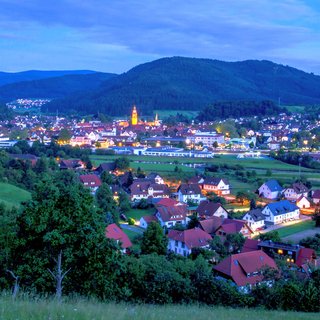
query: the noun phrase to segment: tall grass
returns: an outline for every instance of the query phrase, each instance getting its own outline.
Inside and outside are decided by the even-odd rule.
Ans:
[[[10,296],[0,296],[0,320],[89,320],[160,320],[164,319],[173,320],[193,320],[191,319],[204,320],[214,319],[221,320],[274,320],[278,319],[295,320],[308,320],[319,319],[319,314],[276,311],[265,311],[257,309],[234,309],[218,307],[213,308],[209,307],[192,305],[167,305],[163,306],[147,305],[138,305],[107,303],[103,303],[81,299],[76,299],[67,301],[60,304],[52,299],[23,297],[13,301]]]

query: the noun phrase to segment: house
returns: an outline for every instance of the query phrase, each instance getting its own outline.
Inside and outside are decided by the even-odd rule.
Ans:
[[[80,170],[85,168],[85,166],[83,162],[80,160],[77,159],[73,160],[61,160],[59,164],[60,170],[68,170],[66,169],[73,170]]]
[[[181,184],[178,189],[178,200],[181,202],[187,203],[188,202],[200,203],[200,201],[204,199],[200,188],[198,184]]]
[[[100,175],[104,172],[105,172],[105,171],[110,173],[111,172],[115,170],[116,169],[116,165],[115,162],[110,162],[108,163],[101,163],[97,168],[95,171],[96,173]]]
[[[195,176],[193,177],[188,180],[188,184],[197,184],[201,185],[204,181],[204,178],[200,176]]]
[[[157,184],[161,184],[161,185],[165,184],[164,181],[164,179],[158,174],[153,172],[153,173],[148,174],[146,177],[146,179],[150,180]]]
[[[142,199],[155,198],[169,198],[170,194],[170,191],[167,185],[161,184],[151,183],[150,181],[146,180],[144,181],[134,181],[130,187],[130,192],[131,200],[134,201],[138,201]]]
[[[205,219],[207,219],[208,217],[217,216],[215,217],[227,218],[228,217],[228,213],[226,209],[219,203],[215,203],[208,200],[203,200],[205,201],[201,201],[196,211],[197,211],[199,217]]]
[[[162,227],[171,228],[175,226],[177,224],[184,225],[184,226],[188,223],[189,219],[187,216],[188,211],[186,206],[177,205],[175,206],[169,206],[159,205],[160,204],[156,205],[156,209],[157,211],[155,215],[159,222]]]
[[[304,264],[311,263],[316,260],[316,254],[313,249],[305,248],[303,246],[277,242],[274,242],[270,240],[260,241],[258,244],[258,248],[263,251],[267,254],[272,257],[276,256],[281,257],[287,262],[291,264],[296,264],[300,269]]]
[[[85,187],[90,188],[91,192],[95,193],[97,189],[101,186],[102,183],[100,179],[97,175],[93,174],[89,174],[85,175],[80,175],[79,177],[80,181]]]
[[[158,222],[158,220],[155,215],[147,215],[142,217],[141,217],[139,221],[139,226],[144,229],[147,229],[148,225],[152,222]]]
[[[30,154],[8,154],[10,158],[17,160],[19,160],[25,162],[30,161],[32,167],[34,167],[36,164],[39,158],[34,155]]]
[[[207,233],[214,236],[217,230],[223,223],[223,219],[219,217],[213,216],[207,219],[199,221],[199,228],[200,228]]]
[[[258,190],[260,198],[261,197],[262,197],[273,200],[277,199],[280,195],[283,189],[280,185],[277,180],[272,179],[265,182]]]
[[[282,200],[277,202],[271,203],[264,207],[262,211],[265,217],[265,223],[268,224],[279,224],[285,222],[294,220],[298,220],[300,217],[300,209],[294,204],[287,200]]]
[[[124,253],[126,253],[128,249],[128,248],[132,247],[132,244],[128,236],[124,233],[120,227],[119,227],[114,223],[112,224],[110,224],[106,227],[105,234],[108,239],[112,239],[114,240],[121,245],[122,251]]]
[[[215,234],[220,237],[220,238],[225,239],[227,235],[232,234],[239,233],[243,235],[245,237],[251,237],[251,236],[253,232],[252,230],[247,223],[247,221],[235,219],[224,219],[222,225],[216,230]]]
[[[209,243],[213,238],[208,234],[202,230],[198,228],[193,228],[195,229],[190,229],[182,231],[172,230],[169,231],[168,236],[169,241],[168,246],[168,250],[175,253],[183,256],[187,256],[191,253],[194,248],[209,248]]]
[[[315,189],[312,193],[312,199],[314,204],[319,204],[320,202],[320,189],[316,190]]]
[[[261,250],[255,250],[257,251],[245,252],[231,255],[222,261],[216,266],[213,269],[221,276],[225,278],[233,281],[238,287],[241,290],[247,291],[247,287],[251,288],[251,287],[256,285],[264,281],[262,270],[267,267],[277,270],[276,262],[264,252]]]
[[[302,195],[303,196],[301,196],[297,199],[296,204],[300,209],[310,208],[311,204],[309,200],[308,201],[307,197]]]
[[[209,177],[207,178],[205,178],[202,184],[203,191],[204,190],[208,192],[213,192],[220,196],[230,194],[230,185],[228,180],[226,179]]]
[[[242,220],[248,221],[247,222],[250,228],[254,231],[262,229],[265,225],[265,217],[263,214],[261,209],[255,209],[248,211],[242,218]]]
[[[309,189],[303,184],[300,182],[298,183],[294,183],[289,187],[284,189],[283,194],[286,199],[291,200],[296,200],[303,196],[306,197],[308,196]]]
[[[246,238],[242,248],[241,253],[254,251],[259,250],[259,249],[258,245],[260,241],[258,240],[247,238]]]

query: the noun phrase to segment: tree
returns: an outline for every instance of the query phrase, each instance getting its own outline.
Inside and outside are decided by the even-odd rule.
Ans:
[[[58,141],[61,143],[68,143],[72,137],[72,134],[70,133],[68,129],[64,128],[60,131],[60,132],[58,136]]]
[[[315,227],[320,227],[320,209],[316,209],[314,214],[312,218],[315,222]]]
[[[88,170],[92,170],[93,166],[92,162],[90,161],[92,160],[88,160],[86,163],[86,169]]]
[[[102,185],[97,190],[95,195],[97,204],[104,214],[110,213],[111,214],[113,218],[113,222],[118,224],[119,222],[119,213],[117,209],[117,205],[113,197],[112,191],[108,185],[104,183],[102,183]]]
[[[246,202],[244,201],[248,201],[250,199],[250,195],[246,192],[242,191],[239,191],[238,193],[237,191],[236,198],[239,203],[240,201],[242,205]]]
[[[122,158],[117,158],[115,161],[115,165],[117,169],[122,170],[127,170],[129,168],[130,164],[129,159],[126,157],[120,157]]]
[[[240,252],[245,241],[245,240],[244,236],[240,233],[235,233],[231,234],[228,234],[226,238],[226,244],[229,249],[230,252],[230,249],[233,253],[237,253]]]
[[[250,201],[250,210],[256,209],[257,205],[256,206],[256,201],[253,197]]]
[[[107,184],[110,185],[113,183],[113,177],[109,172],[105,171],[103,171],[100,177],[100,178],[102,182]]]
[[[112,296],[116,287],[114,272],[118,267],[117,243],[105,238],[105,227],[104,218],[95,207],[94,200],[89,191],[79,184],[70,179],[71,175],[64,173],[67,177],[64,181],[60,180],[61,175],[57,174],[53,178],[45,177],[37,184],[31,200],[23,205],[21,211],[16,220],[15,242],[11,247],[9,266],[15,271],[15,275],[21,277],[20,285],[39,292],[52,292],[52,286],[48,269],[52,268],[51,259],[58,257],[60,252],[63,252],[63,268],[67,266],[73,269],[65,276],[64,285],[66,293],[75,292],[86,295],[93,294],[100,297],[105,296]]]
[[[278,232],[279,231],[273,230],[275,231],[270,231],[266,233],[260,234],[259,236],[260,240],[264,241],[266,240],[270,240],[274,242],[280,242],[281,240],[281,238]]]
[[[122,191],[119,194],[119,207],[121,212],[127,212],[131,209],[131,205],[128,194],[126,192]]]
[[[167,238],[164,234],[163,230],[160,225],[156,222],[151,222],[148,226],[146,230],[143,234],[141,244],[141,253],[144,254],[156,253],[160,255],[165,255],[167,252],[168,239]]]

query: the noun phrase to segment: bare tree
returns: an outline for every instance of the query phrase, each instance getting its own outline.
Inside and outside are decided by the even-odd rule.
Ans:
[[[20,277],[16,275],[10,270],[6,270],[14,279],[15,280],[14,285],[12,292],[12,296],[14,300],[15,299],[19,291],[19,279]]]
[[[56,282],[56,297],[58,301],[61,301],[62,295],[63,286],[62,288],[62,282],[64,278],[71,269],[70,267],[67,271],[63,272],[61,265],[62,265],[62,251],[59,252],[57,261],[55,258],[54,260],[56,264],[56,269],[54,272],[49,269],[48,270],[51,275]]]

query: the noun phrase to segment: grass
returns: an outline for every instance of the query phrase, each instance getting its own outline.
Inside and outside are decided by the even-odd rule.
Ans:
[[[20,188],[7,183],[0,182],[0,201],[4,203],[8,206],[10,207],[15,206],[19,206],[22,201],[26,201],[30,199],[31,198],[31,194],[27,191]]]
[[[149,215],[151,215],[156,211],[152,208],[148,208],[150,209],[130,209],[130,211],[126,213],[126,216],[134,219],[137,221],[139,221],[142,216]]]
[[[131,230],[126,229],[122,229],[124,233],[128,236],[132,243],[134,241],[137,236],[139,236],[139,233],[135,232]]]
[[[162,119],[171,116],[171,115],[176,116],[177,113],[181,114],[192,119],[193,119],[198,115],[199,111],[193,111],[187,110],[189,111],[181,110],[154,110],[154,113],[157,113],[159,117],[159,119]]]
[[[51,299],[39,299],[35,300],[21,299],[13,301],[8,297],[2,297],[0,300],[0,319],[9,320],[42,320],[46,319],[55,320],[60,320],[64,319],[69,320],[115,320],[160,320],[164,319],[177,320],[192,319],[203,320],[211,319],[230,320],[236,319],[239,320],[276,320],[282,318],[288,320],[317,320],[320,314],[314,313],[305,313],[278,311],[266,311],[258,309],[234,309],[230,308],[188,305],[166,305],[162,306],[152,305],[138,305],[107,303],[102,303],[80,299],[59,304]]]
[[[308,220],[296,224],[278,229],[277,230],[281,238],[289,236],[299,232],[311,229],[313,229],[315,225],[314,221],[310,220]]]
[[[304,106],[285,106],[285,107],[289,112],[300,113],[304,112],[305,108]]]

